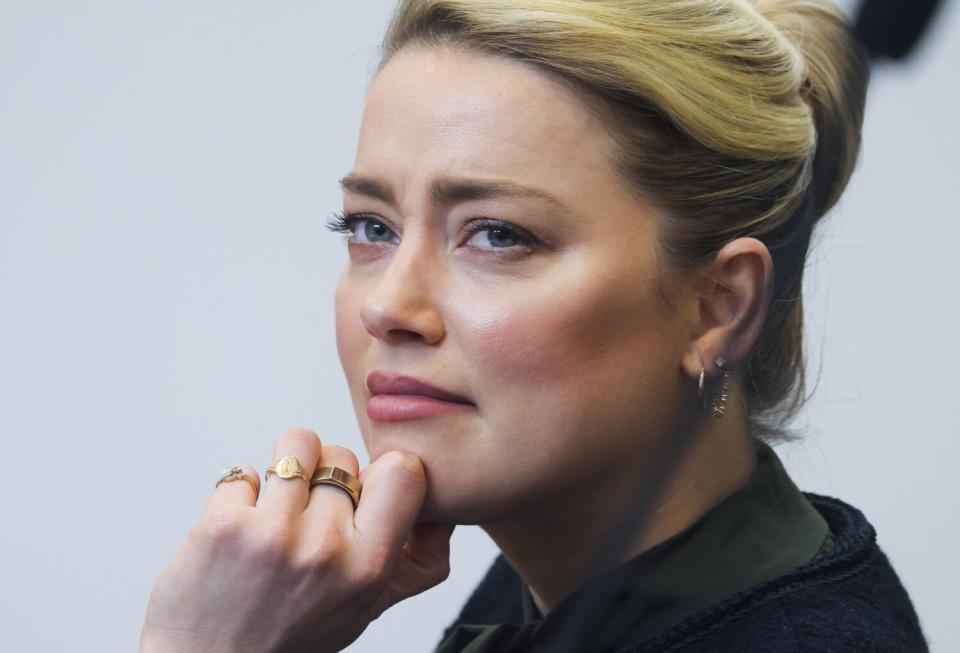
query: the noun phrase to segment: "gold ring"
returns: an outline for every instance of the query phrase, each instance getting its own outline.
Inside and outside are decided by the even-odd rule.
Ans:
[[[215,485],[215,489],[219,487],[222,483],[232,482],[238,480],[244,480],[250,484],[256,494],[259,494],[259,487],[255,480],[250,476],[244,472],[242,468],[237,466],[222,470],[220,477]]]
[[[357,478],[345,470],[338,467],[320,467],[315,472],[309,484],[311,489],[319,485],[326,484],[335,486],[346,492],[350,497],[355,510],[359,502],[361,490],[361,486]]]
[[[270,474],[273,473],[284,479],[299,478],[309,487],[309,482],[306,476],[304,469],[296,457],[292,456],[284,456],[274,465],[269,466],[265,473],[265,478],[269,478]]]

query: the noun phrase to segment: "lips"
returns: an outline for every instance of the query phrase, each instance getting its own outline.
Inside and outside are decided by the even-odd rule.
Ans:
[[[431,385],[412,377],[386,372],[371,372],[367,378],[367,386],[372,395],[366,406],[367,417],[376,422],[399,422],[408,420],[437,418],[445,416],[453,416],[474,410],[475,404],[465,397]]]
[[[458,394],[436,387],[412,377],[379,371],[374,371],[367,376],[366,382],[368,390],[374,395],[397,395],[420,396],[455,403],[473,405],[472,401]]]

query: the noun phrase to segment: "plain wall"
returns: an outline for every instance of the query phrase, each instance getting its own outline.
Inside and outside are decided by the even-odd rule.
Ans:
[[[135,649],[150,587],[202,509],[221,468],[242,460],[264,470],[277,434],[301,424],[364,455],[335,349],[331,298],[346,250],[323,223],[341,200],[336,180],[351,167],[363,96],[393,0],[345,3],[228,1],[0,0],[0,459],[4,464],[3,534],[0,538],[0,626],[6,651],[127,651]],[[950,3],[916,59],[906,66],[877,68],[871,90],[862,163],[842,204],[820,231],[808,271],[807,324],[816,392],[799,424],[807,439],[779,451],[801,488],[841,497],[864,510],[908,589],[935,651],[960,650],[955,618],[957,515],[958,403],[956,327],[960,313],[955,266],[960,225],[955,200],[960,132],[956,126],[959,11]],[[429,650],[497,551],[476,527],[455,533],[451,577],[446,583],[385,613],[349,651]]]

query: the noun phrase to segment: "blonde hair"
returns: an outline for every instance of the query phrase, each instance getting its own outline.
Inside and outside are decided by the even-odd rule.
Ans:
[[[661,228],[661,245],[668,261],[684,270],[709,262],[726,242],[745,235],[761,239],[772,253],[775,270],[774,298],[763,330],[744,367],[745,398],[754,433],[765,438],[788,437],[784,425],[805,399],[801,292],[804,263],[814,223],[836,203],[852,172],[858,155],[868,75],[864,54],[853,39],[843,14],[826,0],[400,0],[384,40],[382,68],[399,49],[411,44],[443,44],[505,55],[549,70],[576,86],[588,102],[599,109],[619,145],[618,170],[635,189],[664,209],[668,218]]]

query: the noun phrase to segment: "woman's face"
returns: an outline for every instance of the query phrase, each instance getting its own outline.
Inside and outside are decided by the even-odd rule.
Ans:
[[[370,460],[393,448],[414,453],[423,461],[429,482],[423,519],[482,524],[516,516],[589,487],[600,492],[637,475],[638,464],[675,419],[690,391],[679,364],[686,342],[667,281],[659,275],[656,212],[629,190],[613,168],[614,142],[574,92],[548,74],[516,61],[446,48],[409,47],[393,57],[369,88],[354,169],[344,181],[344,212],[350,225],[349,258],[336,291],[338,349]],[[381,394],[374,371],[414,377],[469,401],[457,404]],[[409,392],[402,386],[386,387],[387,392]]]

